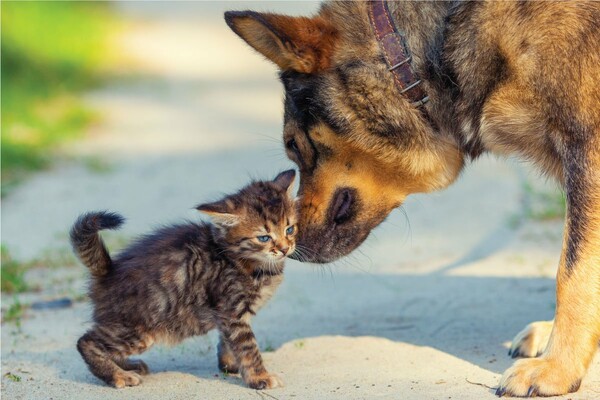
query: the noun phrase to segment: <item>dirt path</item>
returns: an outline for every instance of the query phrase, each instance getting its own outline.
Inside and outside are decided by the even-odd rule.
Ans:
[[[18,295],[22,304],[68,296],[75,305],[59,310],[26,310],[18,326],[13,321],[2,324],[2,396],[8,399],[188,399],[377,399],[491,399],[499,376],[512,362],[506,354],[508,341],[530,321],[552,318],[554,303],[554,276],[561,243],[561,221],[542,222],[527,216],[522,203],[532,197],[525,184],[532,179],[522,165],[486,158],[474,164],[452,188],[436,195],[412,197],[403,208],[408,216],[397,210],[354,256],[331,266],[319,267],[290,262],[285,282],[271,303],[257,317],[254,325],[268,368],[282,376],[287,387],[263,393],[243,388],[238,377],[219,374],[215,362],[215,335],[189,340],[174,348],[158,347],[143,355],[153,372],[140,387],[117,391],[100,384],[86,369],[74,346],[89,322],[89,303],[84,300],[86,270],[78,266],[35,269],[27,276],[41,291]],[[121,12],[138,22],[122,41],[128,52],[140,61],[139,78],[126,80],[89,95],[89,101],[106,117],[88,139],[68,149],[75,160],[36,176],[2,200],[2,241],[18,259],[60,257],[67,253],[66,233],[75,217],[82,211],[101,208],[118,211],[129,218],[124,229],[108,238],[113,247],[157,224],[184,218],[197,219],[191,206],[245,184],[250,176],[267,177],[292,164],[284,156],[281,143],[282,93],[275,69],[241,43],[223,24],[220,13],[226,8],[255,8],[251,4],[189,3],[164,4],[130,2],[119,5]],[[579,392],[564,398],[591,399],[600,397],[600,357],[596,359]],[[315,10],[314,4],[270,3],[267,8],[299,13]],[[2,308],[14,303],[14,297],[2,295]],[[4,375],[9,372],[21,378],[18,383]]]

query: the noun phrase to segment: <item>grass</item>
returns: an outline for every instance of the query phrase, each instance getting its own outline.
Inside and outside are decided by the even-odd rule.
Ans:
[[[73,267],[78,265],[77,260],[70,248],[65,247],[61,248],[55,248],[45,251],[37,258],[24,262],[16,260],[12,257],[7,247],[3,245],[1,247],[1,276],[0,274],[1,289],[3,293],[18,293],[40,289],[37,287],[33,287],[26,282],[25,275],[27,271],[33,268],[54,268]]]
[[[20,322],[23,315],[26,307],[20,303],[18,299],[15,297],[13,302],[8,308],[5,312],[2,317],[2,322],[9,322],[13,321],[17,323],[17,327],[20,327]]]
[[[55,157],[54,151],[59,144],[80,136],[83,129],[98,117],[81,102],[80,93],[101,83],[107,67],[115,59],[110,50],[111,32],[115,31],[118,24],[111,11],[110,4],[101,2],[28,2],[4,1],[0,4],[2,9],[1,78],[2,82],[1,127],[2,132],[1,143],[2,191],[3,195],[30,172],[47,167]]]
[[[529,197],[529,203],[526,212],[527,217],[530,219],[540,221],[545,221],[563,219],[566,211],[566,198],[564,192],[559,190],[549,191],[543,191],[535,189],[531,185],[526,184],[524,189]]]
[[[5,245],[1,245],[1,270],[0,279],[2,292],[11,294],[40,290],[40,286],[28,284],[24,275],[31,269],[38,268],[47,268],[51,269],[60,268],[81,267],[70,246],[59,246],[44,250],[35,258],[26,261],[22,261],[14,259],[9,250]],[[105,242],[110,251],[114,253],[118,249],[122,248],[132,240],[128,236],[114,234],[105,236]],[[61,234],[60,239],[68,240],[66,234]],[[77,297],[81,297],[80,293]]]
[[[27,264],[29,268],[52,268],[73,267],[78,265],[77,259],[73,253],[70,247],[58,247],[56,248],[48,249],[44,251],[36,258],[28,262]]]
[[[522,211],[511,216],[507,222],[510,229],[518,229],[524,220],[545,221],[555,221],[564,219],[566,211],[566,200],[565,193],[559,189],[553,190],[543,190],[534,188],[530,183],[523,184],[524,200],[524,205]]]
[[[273,345],[269,339],[267,339],[263,350],[265,352],[273,352],[275,350]]]
[[[1,286],[1,291],[4,293],[20,293],[29,290],[29,287],[24,278],[24,274],[28,268],[28,266],[13,259],[10,255],[7,248],[3,245],[0,247],[1,251],[1,272],[0,276]]]
[[[104,174],[112,172],[114,170],[114,166],[110,163],[103,159],[99,157],[92,156],[88,156],[83,159],[84,165],[88,171],[98,174]]]
[[[10,372],[9,372],[4,375],[5,376],[10,380],[14,382],[21,382],[22,378],[19,376]]]

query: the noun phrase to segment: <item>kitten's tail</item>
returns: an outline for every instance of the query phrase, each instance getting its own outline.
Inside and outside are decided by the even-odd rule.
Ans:
[[[110,229],[117,229],[123,224],[124,218],[118,214],[105,211],[91,212],[81,215],[74,224],[70,232],[70,239],[75,253],[84,265],[90,269],[92,276],[99,277],[106,275],[112,265],[112,261],[102,239],[99,234],[99,230]]]

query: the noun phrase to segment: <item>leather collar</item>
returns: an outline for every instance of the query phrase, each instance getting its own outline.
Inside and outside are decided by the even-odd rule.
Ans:
[[[420,107],[428,101],[429,99],[421,85],[421,81],[413,70],[411,62],[412,58],[406,39],[405,34],[397,29],[388,7],[387,1],[381,0],[373,0],[368,2],[370,20],[376,36],[384,55],[389,70],[392,74],[395,82],[401,94],[407,98],[413,106]]]

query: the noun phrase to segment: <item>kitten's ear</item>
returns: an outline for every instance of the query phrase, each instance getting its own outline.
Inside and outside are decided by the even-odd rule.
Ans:
[[[286,191],[290,197],[292,197],[293,181],[294,183],[296,172],[292,169],[279,173],[273,181],[273,183],[282,189]]]
[[[293,70],[303,73],[314,73],[329,67],[337,35],[332,23],[322,16],[317,16],[313,18],[297,17],[267,13],[260,13],[252,11],[229,11],[224,14],[226,22],[231,29],[252,47],[279,66],[280,70]]]
[[[232,202],[226,198],[222,200],[210,203],[207,203],[196,206],[197,210],[208,215],[217,223],[224,226],[229,226],[229,227],[237,225],[239,222],[240,217],[235,214],[235,208]]]

